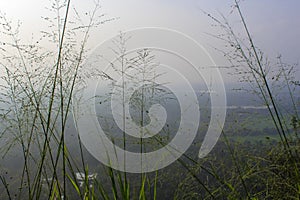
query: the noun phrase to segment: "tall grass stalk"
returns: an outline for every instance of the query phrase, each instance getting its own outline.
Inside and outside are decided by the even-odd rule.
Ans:
[[[46,38],[54,38],[52,42],[56,45],[56,51],[44,51],[36,45],[23,45],[18,37],[19,24],[14,31],[10,21],[3,15],[0,16],[4,28],[3,32],[12,42],[8,45],[15,54],[2,56],[6,61],[0,64],[5,70],[5,74],[2,78],[7,84],[1,86],[2,103],[8,106],[2,110],[1,116],[4,122],[5,128],[2,135],[9,135],[11,140],[4,150],[5,155],[17,144],[22,152],[23,165],[21,169],[17,199],[116,199],[160,199],[158,183],[170,181],[160,179],[161,172],[166,172],[169,168],[149,174],[142,173],[138,177],[128,173],[117,171],[110,166],[102,166],[104,172],[101,177],[94,180],[89,180],[89,174],[93,172],[86,159],[85,150],[81,142],[80,134],[76,135],[79,151],[79,158],[74,158],[67,144],[67,133],[72,105],[76,86],[85,83],[85,73],[91,76],[93,72],[85,72],[82,66],[85,56],[90,30],[112,19],[97,21],[98,12],[100,5],[96,2],[95,9],[88,13],[88,22],[78,25],[72,21],[71,0],[55,1],[52,8],[56,15],[54,22],[48,19],[52,27],[56,27],[55,33],[42,32]],[[234,10],[238,14],[245,36],[246,43],[236,32],[224,16],[221,20],[209,15],[212,20],[217,23],[226,34],[225,38],[219,35],[215,36],[225,42],[231,47],[230,52],[222,51],[234,68],[239,70],[239,74],[244,73],[244,80],[254,84],[258,88],[255,92],[260,96],[267,107],[270,116],[281,143],[278,149],[273,148],[262,155],[249,156],[242,151],[235,150],[232,143],[223,130],[224,143],[228,151],[227,157],[219,159],[209,156],[203,160],[196,159],[185,152],[173,166],[181,167],[183,171],[169,172],[180,179],[177,190],[186,189],[182,196],[186,198],[220,199],[229,198],[240,198],[255,199],[259,197],[266,198],[281,198],[284,192],[289,198],[300,199],[299,154],[299,141],[294,141],[294,137],[290,137],[290,127],[282,111],[272,86],[263,54],[256,46],[247,23],[240,7],[239,1],[234,0]],[[130,142],[126,136],[126,113],[125,109],[126,101],[126,86],[128,79],[133,86],[143,84],[130,100],[133,107],[139,112],[137,123],[141,127],[140,131],[141,135],[145,134],[144,126],[147,122],[146,115],[147,107],[154,99],[148,99],[148,95],[156,100],[165,99],[169,94],[155,83],[156,78],[163,74],[157,74],[155,70],[157,64],[154,56],[149,49],[140,50],[133,56],[127,54],[126,43],[130,38],[121,33],[119,39],[115,42],[117,49],[113,49],[118,63],[110,63],[111,67],[122,75],[120,83],[123,127],[119,137],[112,140],[121,139],[121,145],[125,151],[129,148]],[[280,72],[277,77],[281,76],[287,88],[293,109],[292,125],[297,139],[300,125],[297,104],[291,82],[291,72],[279,57]],[[143,138],[137,140],[141,154],[146,152],[148,147],[164,146],[169,143],[156,134],[150,144]],[[15,192],[9,184],[6,175],[1,175],[0,180],[8,199],[13,199]],[[81,43],[78,45],[76,30],[82,31]],[[226,164],[234,169],[221,169],[229,159],[232,163]],[[114,82],[109,75],[104,72],[100,76]],[[135,69],[140,76],[132,76],[129,71]],[[126,172],[126,155],[124,151],[124,168]],[[74,9],[75,18],[80,18],[79,13]],[[78,172],[82,172],[82,179],[78,179]],[[77,127],[76,117],[74,113],[74,126]],[[176,194],[172,197],[180,199],[180,195]],[[191,188],[184,188],[185,184]],[[134,183],[138,180],[137,187]],[[143,161],[141,156],[141,167]],[[282,191],[277,190],[282,187]]]
[[[271,87],[272,84],[269,77],[268,70],[268,64],[265,60],[264,54],[257,48],[255,44],[241,9],[239,0],[235,0],[232,12],[236,11],[237,15],[241,22],[241,27],[246,37],[242,38],[241,34],[234,30],[226,18],[222,15],[222,19],[220,20],[205,12],[221,29],[225,34],[213,35],[214,37],[223,41],[230,50],[219,50],[228,60],[232,67],[237,70],[237,73],[242,81],[248,82],[258,88],[254,92],[260,96],[267,107],[270,116],[274,125],[276,131],[280,138],[281,145],[283,152],[287,156],[286,160],[293,166],[292,169],[296,177],[296,184],[295,188],[299,188],[300,181],[299,178],[299,156],[297,150],[295,152],[295,147],[291,146],[293,138],[289,139],[290,133],[288,126],[286,123],[274,91]],[[277,81],[281,78],[284,80],[285,87],[287,87],[294,111],[294,115],[297,116],[297,108],[291,88],[291,77],[287,76],[289,70],[283,67],[281,62],[280,69],[274,73],[279,73],[272,76],[277,77],[271,79]],[[236,167],[239,168],[245,164],[238,162],[238,157],[232,157]],[[242,173],[238,172],[238,177],[242,177]],[[299,197],[299,192],[297,192],[294,197]],[[228,147],[230,146],[227,139],[225,138]],[[266,166],[266,170],[268,171],[270,166]],[[250,198],[248,191],[248,198]],[[243,156],[242,154],[237,156]],[[244,186],[245,190],[246,186]]]

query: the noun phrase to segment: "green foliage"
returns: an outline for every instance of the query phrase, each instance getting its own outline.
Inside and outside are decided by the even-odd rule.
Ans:
[[[242,81],[249,82],[255,88],[252,92],[260,97],[268,108],[269,119],[263,120],[267,116],[251,117],[224,130],[223,136],[212,154],[202,160],[195,159],[189,152],[185,154],[174,164],[168,168],[153,173],[136,175],[120,172],[108,167],[89,168],[78,133],[77,137],[79,157],[74,157],[66,140],[70,117],[74,88],[78,85],[85,85],[85,76],[96,76],[83,70],[82,65],[85,58],[86,46],[90,30],[110,20],[101,18],[97,13],[100,7],[97,1],[85,24],[77,25],[83,21],[71,21],[81,17],[75,9],[75,16],[70,17],[70,1],[62,2],[56,0],[51,8],[57,15],[57,24],[48,18],[44,18],[55,30],[43,33],[43,38],[50,39],[56,48],[52,50],[46,50],[37,45],[40,41],[27,45],[21,44],[18,37],[19,27],[13,29],[11,23],[4,15],[0,16],[3,27],[2,33],[10,40],[5,51],[0,50],[4,60],[1,64],[6,73],[1,77],[5,84],[1,86],[1,139],[7,143],[0,149],[5,157],[13,148],[19,148],[21,153],[21,171],[14,174],[19,178],[9,181],[7,172],[0,175],[2,193],[0,198],[13,199],[122,199],[126,200],[133,199],[205,199],[300,199],[299,150],[299,131],[300,123],[295,92],[300,83],[293,75],[293,68],[283,63],[279,56],[276,70],[272,68],[272,73],[267,73],[271,67],[255,44],[242,14],[239,2],[235,1],[233,11],[239,15],[244,31],[245,38],[239,38],[240,34],[232,28],[226,18],[219,20],[209,15],[226,34],[215,37],[225,40],[230,49],[224,52],[232,66],[241,76]],[[139,73],[153,75],[144,80],[135,80],[137,83],[143,81],[147,84],[131,98],[133,106],[142,113],[138,118],[141,125],[145,124],[144,107],[154,102],[146,102],[145,94],[156,93],[160,97],[168,96],[164,90],[154,85],[156,76],[154,68],[145,68],[154,59],[150,51],[143,49],[131,59],[122,56],[118,58],[122,66],[120,73],[124,76],[127,69],[141,65]],[[290,113],[284,112],[276,93],[279,86],[288,90],[293,109]],[[250,129],[257,125],[255,129],[264,132],[271,126],[272,135],[255,136],[245,137],[241,140],[232,133],[241,132],[245,129]],[[166,144],[170,138],[168,132],[165,137],[155,137],[147,144],[155,148]],[[120,37],[118,54],[125,55],[125,38]],[[125,150],[127,142],[124,132],[122,136],[114,139],[120,139]],[[93,178],[88,177],[95,171],[101,171],[101,175]],[[136,143],[143,149],[146,143],[141,140]],[[78,172],[82,172],[80,181],[77,176]],[[82,36],[79,44],[77,36]],[[275,137],[275,141],[270,141],[270,137]],[[110,77],[107,73],[101,77]],[[123,98],[120,103],[125,103]],[[124,81],[120,87],[124,86]]]

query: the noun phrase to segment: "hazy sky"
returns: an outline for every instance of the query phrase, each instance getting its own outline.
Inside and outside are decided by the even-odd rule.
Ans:
[[[231,19],[234,24],[238,22],[236,18],[230,15],[231,7],[234,1],[228,0],[152,0],[102,0],[100,2],[103,8],[102,11],[111,17],[118,17],[119,19],[104,25],[97,33],[93,33],[91,40],[93,41],[92,46],[96,45],[118,33],[120,30],[124,31],[136,28],[147,27],[161,27],[173,29],[184,33],[192,37],[206,48],[210,53],[218,65],[224,64],[224,59],[210,48],[210,45],[219,45],[212,38],[204,33],[215,30],[211,27],[212,21],[202,13],[201,9],[211,13],[218,17],[220,12]],[[251,32],[257,45],[271,58],[276,56],[281,53],[285,61],[292,63],[300,62],[300,0],[246,0],[240,3]],[[50,5],[49,0],[0,0],[0,10],[5,13],[14,20],[20,20],[23,24],[22,32],[25,38],[30,38],[30,33],[38,33],[44,25],[41,17],[47,13],[44,8]],[[84,12],[93,6],[93,0],[72,0],[72,6],[77,7],[80,12]]]

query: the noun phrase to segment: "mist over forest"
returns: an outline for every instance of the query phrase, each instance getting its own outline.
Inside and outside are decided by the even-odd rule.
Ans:
[[[154,1],[126,0],[100,0],[90,1],[76,0],[22,1],[0,1],[0,199],[52,199],[103,199],[107,200],[160,199],[300,199],[300,145],[300,82],[299,61],[300,50],[299,1],[249,0],[240,1],[194,0],[185,2],[178,0]]]

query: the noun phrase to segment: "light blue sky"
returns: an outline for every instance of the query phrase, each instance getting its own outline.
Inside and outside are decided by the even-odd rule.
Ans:
[[[215,0],[189,0],[185,1],[179,0],[156,0],[152,1],[130,0],[125,1],[115,0],[110,0],[104,2],[112,15],[122,17],[115,25],[125,29],[144,26],[162,26],[172,28],[188,34],[194,38],[199,39],[201,43],[206,42],[206,37],[202,34],[210,29],[211,22],[207,17],[203,15],[200,9],[202,9],[218,16],[220,12],[229,17],[233,1]],[[279,0],[247,0],[242,2],[241,5],[250,29],[258,46],[259,46],[273,56],[277,54],[282,53],[284,57],[292,62],[297,62],[300,58],[300,0],[289,0],[285,1]],[[231,19],[235,23],[235,19]]]
[[[237,19],[233,16],[229,14],[232,8],[233,1],[229,0],[153,0],[102,0],[100,2],[103,7],[103,11],[112,17],[119,17],[119,19],[105,25],[98,31],[93,33],[91,38],[92,42],[91,47],[92,47],[117,34],[120,30],[124,31],[136,28],[147,27],[161,27],[173,29],[184,33],[190,36],[206,47],[218,65],[222,65],[225,63],[224,59],[210,48],[210,44],[218,47],[218,43],[204,33],[215,30],[211,27],[212,21],[199,10],[202,9],[213,14],[213,15],[218,16],[220,12],[229,17],[235,26]],[[300,0],[246,0],[241,2],[241,6],[255,41],[258,46],[271,58],[275,57],[279,54],[283,55],[284,60],[293,63],[300,62]],[[37,34],[44,25],[40,17],[48,13],[43,9],[50,5],[49,0],[2,0],[0,3],[0,10],[8,15],[7,16],[15,20],[20,20],[23,24],[22,33],[25,38],[29,39],[32,32]],[[73,4],[81,13],[93,7],[93,0],[72,0]]]

